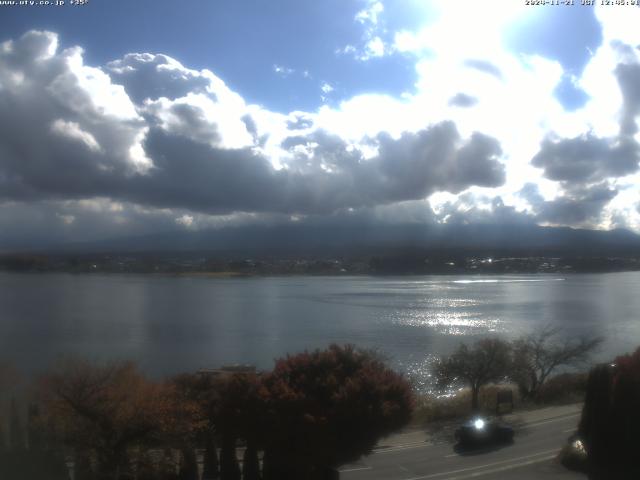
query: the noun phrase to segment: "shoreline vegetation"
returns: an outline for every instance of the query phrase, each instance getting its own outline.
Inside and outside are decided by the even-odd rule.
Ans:
[[[497,397],[499,392],[512,391],[513,401],[513,411],[517,411],[541,409],[553,406],[569,405],[583,402],[587,383],[588,371],[561,373],[550,378],[543,387],[535,399],[528,399],[522,397],[515,383],[502,383],[486,385],[480,389],[479,400],[479,413],[489,416],[497,415]],[[437,427],[442,424],[467,418],[474,413],[471,404],[471,390],[467,388],[462,388],[450,394],[440,395],[430,393],[417,396],[416,406],[410,424],[411,428]],[[503,409],[500,413],[512,413]]]
[[[450,441],[453,424],[472,415],[500,415],[570,404],[584,404],[580,426],[559,458],[567,467],[585,471],[592,467],[586,453],[602,437],[627,424],[610,428],[598,421],[600,408],[613,415],[607,401],[636,409],[632,395],[638,395],[640,352],[616,358],[613,364],[591,366],[586,360],[599,343],[598,339],[565,339],[558,329],[547,328],[537,334],[508,343],[498,338],[486,337],[469,346],[464,344],[448,357],[442,357],[434,370],[441,386],[461,386],[467,382],[450,376],[471,358],[475,372],[495,369],[470,385],[449,395],[418,395],[404,375],[393,371],[379,353],[347,345],[289,355],[277,360],[272,371],[260,372],[250,366],[236,366],[176,375],[164,380],[148,380],[132,362],[97,364],[74,358],[58,364],[22,390],[23,398],[14,396],[19,377],[9,368],[0,368],[0,412],[0,476],[20,480],[40,479],[44,471],[54,480],[68,480],[70,468],[81,480],[196,480],[200,479],[243,480],[335,479],[336,468],[370,453],[379,440],[401,429],[423,429]],[[499,411],[498,399],[508,390],[512,408]],[[497,359],[504,353],[508,354],[508,371]],[[577,371],[550,374],[559,366]],[[598,394],[607,385],[612,395]]]
[[[261,372],[245,367],[209,370],[180,374],[160,381],[148,379],[132,362],[97,364],[77,359],[69,359],[54,366],[28,387],[30,394],[21,405],[12,398],[8,412],[0,425],[0,478],[69,480],[65,466],[73,465],[76,480],[197,480],[201,478],[227,480],[323,480],[332,478],[338,466],[353,461],[370,452],[379,440],[408,424],[415,400],[412,388],[404,376],[392,370],[376,352],[359,349],[351,345],[332,345],[323,350],[307,351],[277,359],[271,371]],[[12,375],[6,368],[7,375],[0,376],[0,397],[8,391],[6,379]]]
[[[379,352],[334,344],[323,350],[307,351],[277,359],[272,371],[258,372],[254,367],[238,366],[176,375],[163,380],[150,380],[131,362],[97,364],[79,359],[62,361],[29,385],[27,397],[19,404],[13,396],[3,422],[0,415],[0,474],[16,480],[35,478],[55,467],[60,473],[54,480],[67,480],[63,464],[74,466],[76,477],[85,480],[133,480],[144,470],[144,480],[196,480],[203,477],[224,480],[324,480],[333,479],[337,468],[371,452],[380,439],[406,427],[446,431],[446,423],[473,414],[494,414],[501,394],[508,390],[511,410],[562,403],[574,403],[585,397],[586,373],[567,373],[551,376],[559,368],[577,367],[599,345],[600,339],[565,339],[559,330],[548,327],[537,334],[510,342],[494,337],[483,338],[470,345],[462,344],[449,357],[442,357],[433,369],[440,388],[468,386],[447,397],[419,396],[406,376],[393,370]],[[17,381],[10,369],[0,369],[0,401]],[[215,473],[208,477],[201,475],[203,469]]]

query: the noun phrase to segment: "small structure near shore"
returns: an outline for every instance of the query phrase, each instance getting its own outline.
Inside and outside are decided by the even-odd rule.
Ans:
[[[506,390],[501,390],[497,392],[496,406],[496,414],[499,415],[503,413],[501,407],[503,405],[507,405],[508,409],[505,413],[511,413],[514,407],[513,392],[511,389],[504,389]]]
[[[208,369],[200,369],[196,372],[198,376],[215,377],[223,377],[232,375],[237,374],[257,374],[259,373],[254,365],[242,364],[233,364],[231,365],[224,365],[218,368]]]

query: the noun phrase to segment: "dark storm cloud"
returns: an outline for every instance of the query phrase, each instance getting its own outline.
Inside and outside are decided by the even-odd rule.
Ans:
[[[538,207],[540,205],[544,202],[544,197],[540,194],[539,189],[537,185],[533,183],[526,183],[523,187],[518,193],[518,195],[528,201],[529,204],[534,207]]]
[[[475,132],[467,142],[461,139],[453,122],[444,122],[415,133],[404,133],[397,140],[386,134],[380,134],[369,142],[378,149],[378,155],[365,160],[357,149],[352,149],[339,137],[319,131],[306,136],[290,137],[283,142],[283,148],[293,149],[297,146],[305,146],[311,149],[312,154],[302,153],[307,162],[296,162],[305,166],[297,174],[318,180],[318,185],[328,185],[328,180],[333,177],[338,188],[332,188],[326,197],[346,206],[361,206],[424,198],[436,191],[460,192],[473,185],[492,187],[502,185],[505,180],[504,166],[498,160],[502,152],[496,139]]]
[[[263,152],[264,140],[258,137],[258,127],[239,96],[227,89],[213,74],[189,71],[167,57],[140,54],[109,64],[110,77],[101,70],[85,67],[79,49],[55,52],[56,36],[50,33],[30,32],[15,42],[6,44],[0,55],[0,179],[4,199],[58,200],[102,197],[156,208],[181,209],[216,214],[240,211],[307,214],[330,213],[343,208],[371,207],[400,201],[422,199],[436,191],[460,192],[474,185],[492,187],[505,183],[504,166],[500,163],[501,149],[497,140],[476,132],[467,140],[461,138],[453,122],[445,122],[395,139],[383,133],[368,141],[379,152],[372,158],[365,158],[358,146],[349,145],[341,138],[319,130],[284,141],[290,158],[282,160],[286,168],[277,169]],[[309,125],[302,116],[299,125]]]
[[[201,107],[184,103],[173,103],[168,105],[154,104],[148,107],[146,111],[157,117],[161,116],[171,118],[171,132],[177,136],[189,138],[197,142],[207,144],[219,144],[222,140],[218,124],[208,120],[205,111]],[[255,129],[255,125],[244,119],[245,128],[253,126]],[[159,118],[149,118],[149,123],[156,123]]]
[[[422,192],[429,194],[437,190],[444,190],[455,193],[462,191],[471,186],[498,187],[506,181],[504,167],[498,160],[502,153],[498,140],[479,133],[474,133],[468,142],[462,142],[455,126],[452,122],[443,122],[431,128],[415,133],[405,133],[396,141],[386,134],[379,135],[380,150],[379,155],[381,166],[380,170],[388,175],[385,184],[396,188],[398,192],[406,188],[411,189],[418,194]]]
[[[253,153],[251,149],[221,149],[213,148],[208,144],[192,140],[180,135],[168,133],[158,128],[152,128],[146,137],[145,148],[147,154],[154,159],[154,168],[147,175],[140,175],[129,180],[126,194],[128,198],[139,203],[166,208],[181,207],[211,213],[223,213],[236,210],[250,211],[254,210],[269,211],[282,207],[282,188],[285,183],[285,175],[273,169],[265,157]]]
[[[600,221],[604,208],[618,194],[617,190],[610,187],[607,182],[594,185],[569,189],[552,201],[545,201],[535,184],[526,184],[519,194],[531,204],[537,221],[561,225],[582,224],[587,223],[595,225]]]
[[[122,91],[106,83],[98,71],[76,72],[80,51],[72,48],[54,56],[55,35],[31,31],[18,41],[6,44],[0,55],[0,149],[0,181],[3,185],[0,196],[6,198],[74,198],[101,195],[119,195],[123,178],[127,178],[136,168],[131,151],[145,126]],[[88,75],[93,75],[93,81],[108,89],[102,100],[93,98],[81,85]],[[123,104],[109,106],[109,102]]]
[[[298,146],[308,147],[311,151],[301,151],[281,170],[274,169],[268,159],[249,148],[229,150],[220,149],[154,128],[148,133],[145,149],[156,165],[149,173],[132,179],[127,198],[136,202],[164,207],[180,207],[211,213],[235,211],[252,211],[313,214],[328,213],[344,208],[368,207],[400,201],[421,199],[438,190],[459,192],[472,185],[495,186],[504,183],[504,169],[497,159],[501,152],[497,141],[480,134],[474,134],[469,141],[463,142],[452,123],[447,122],[414,134],[406,134],[396,140],[383,134],[371,141],[379,148],[378,156],[365,160],[360,150],[350,148],[340,137],[319,130],[308,136],[289,137],[283,145],[292,151]]]
[[[464,193],[458,197],[455,201],[446,203],[440,207],[437,216],[438,220],[445,223],[461,225],[468,224],[513,225],[530,224],[534,224],[534,217],[524,212],[517,211],[513,206],[506,205],[500,196],[490,198],[483,196],[478,196],[471,193]]]
[[[458,93],[449,100],[448,105],[455,106],[464,108],[468,108],[473,106],[478,103],[478,98],[462,93]]]
[[[601,181],[611,177],[618,177],[637,172],[640,159],[640,145],[632,139],[624,137],[613,139],[601,138],[588,134],[570,139],[544,139],[540,150],[533,158],[531,162],[534,166],[544,169],[544,176],[551,180],[572,183],[584,183]]]
[[[127,202],[112,202],[107,199],[98,199],[75,201],[61,201],[49,200],[26,202],[0,202],[0,246],[18,248],[37,248],[70,242],[89,242],[104,239],[109,240],[120,237],[134,237],[186,229],[175,220],[189,212],[178,210],[145,209]]]
[[[473,59],[469,59],[464,62],[465,67],[466,66],[482,72],[493,76],[501,80],[503,77],[501,70],[496,66],[490,62],[483,60]]]

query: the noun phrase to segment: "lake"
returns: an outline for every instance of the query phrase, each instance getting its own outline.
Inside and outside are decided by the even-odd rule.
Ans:
[[[152,375],[159,376],[234,363],[249,363],[268,370],[277,357],[307,349],[322,348],[335,341],[381,350],[398,369],[424,380],[434,356],[448,353],[462,341],[470,341],[483,335],[494,334],[511,338],[536,331],[548,324],[560,326],[571,336],[586,334],[602,335],[607,339],[596,358],[603,361],[640,345],[640,272],[605,274],[383,277],[283,277],[217,278],[144,275],[88,274],[28,274],[0,273],[0,359],[9,360],[26,373],[43,371],[61,355],[78,355],[94,359],[133,359]]]

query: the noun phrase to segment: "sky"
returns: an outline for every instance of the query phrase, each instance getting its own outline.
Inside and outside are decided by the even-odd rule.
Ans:
[[[525,5],[524,1],[320,0],[182,0],[96,0],[58,5],[0,1],[0,249],[18,245],[43,245],[254,224],[371,224],[518,223],[600,229],[624,228],[640,233],[640,132],[640,8],[628,5]]]

